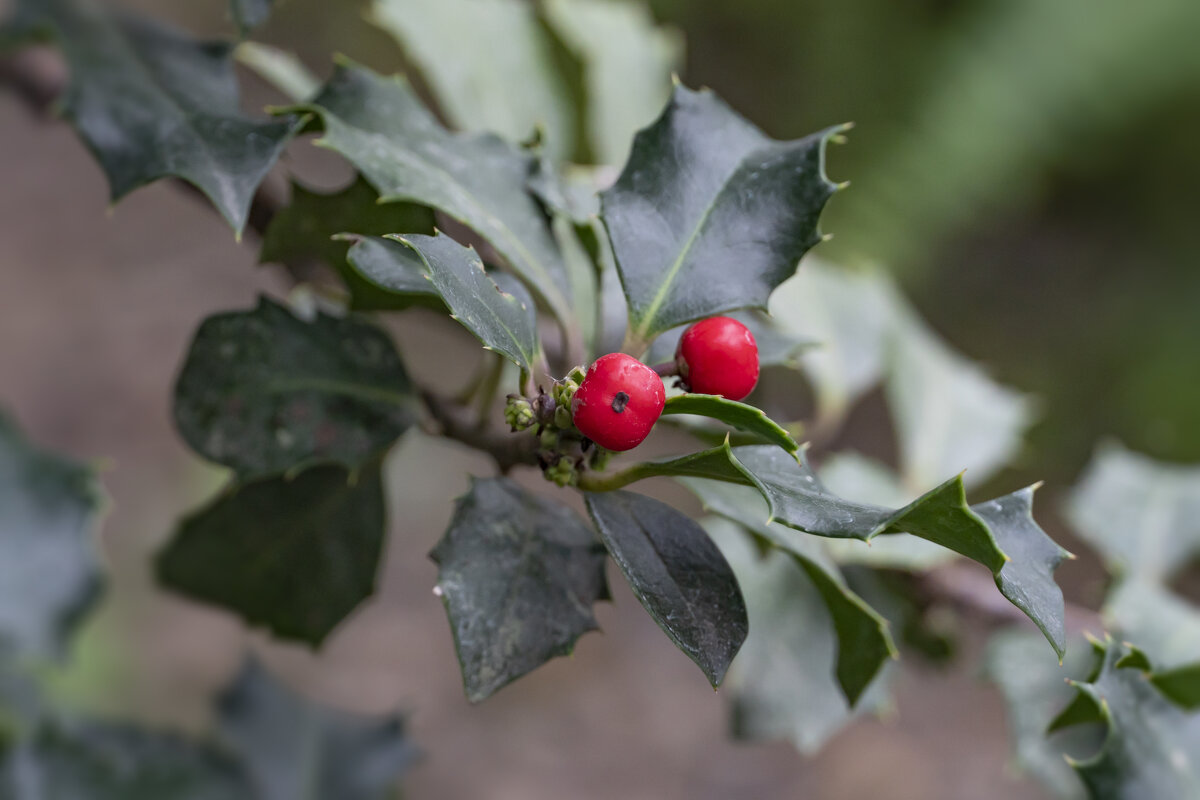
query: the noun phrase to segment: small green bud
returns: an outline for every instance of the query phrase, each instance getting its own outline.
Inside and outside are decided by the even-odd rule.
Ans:
[[[605,470],[612,455],[612,452],[596,445],[590,457],[589,465],[593,470],[600,471]]]
[[[510,425],[512,431],[520,431],[528,429],[534,424],[535,416],[532,404],[524,398],[516,395],[509,395],[505,406],[504,417],[506,423]]]
[[[557,451],[560,444],[560,432],[555,428],[546,427],[540,435],[539,444],[540,449],[548,452]]]
[[[561,487],[572,485],[577,481],[577,473],[575,463],[573,459],[566,456],[561,456],[558,461],[546,469],[544,473],[546,478]]]
[[[576,391],[579,387],[586,373],[582,367],[574,367],[563,380],[555,382],[552,389],[554,399],[559,407],[569,407]]]
[[[555,410],[554,423],[557,428],[563,429],[567,429],[571,428],[573,424],[570,412],[569,405],[563,405],[559,404]]]

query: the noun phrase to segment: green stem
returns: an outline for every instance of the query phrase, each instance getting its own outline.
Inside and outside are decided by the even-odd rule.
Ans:
[[[584,473],[579,476],[577,486],[580,490],[590,492],[605,492],[617,490],[637,481],[665,474],[661,469],[661,465],[651,462],[642,462],[608,474]]]

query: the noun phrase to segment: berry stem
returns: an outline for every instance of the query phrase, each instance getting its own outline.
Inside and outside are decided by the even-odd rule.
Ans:
[[[650,368],[661,377],[664,378],[679,375],[678,368],[676,361],[668,361],[653,366]]]

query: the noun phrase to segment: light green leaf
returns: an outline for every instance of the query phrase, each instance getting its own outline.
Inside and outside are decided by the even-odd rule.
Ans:
[[[385,510],[379,465],[375,463],[354,474],[338,466],[322,465],[306,469],[293,478],[275,477],[235,485],[183,520],[166,548],[156,558],[157,575],[162,586],[199,601],[225,608],[252,625],[262,625],[279,637],[318,646],[335,627],[374,592],[385,527]]]
[[[671,640],[700,667],[715,689],[720,683],[747,634],[746,608],[734,574],[716,546],[701,527],[688,516],[656,500],[626,491],[586,494],[588,509],[605,545],[641,603]]]
[[[1200,549],[1200,467],[1183,467],[1154,461],[1113,443],[1100,448],[1067,502],[1068,518],[1081,537],[1098,550],[1111,570],[1122,574],[1135,575],[1154,580],[1167,578]]]
[[[28,38],[44,33],[57,41],[70,67],[72,80],[63,100],[63,113],[74,125],[107,174],[114,202],[142,185],[167,177],[180,177],[205,194],[240,235],[245,225],[253,195],[301,123],[297,118],[257,122],[239,111],[238,89],[230,57],[233,45],[197,40],[153,22],[125,14],[110,13],[89,0],[20,0],[8,34]]]
[[[546,145],[555,159],[570,157],[577,137],[575,101],[554,49],[554,43],[537,17],[535,5],[521,0],[375,0],[367,17],[398,40],[430,86],[442,111],[453,125],[461,130],[494,132],[511,141],[527,141],[538,128],[544,132]]]
[[[317,143],[345,155],[380,194],[383,202],[406,200],[439,210],[483,235],[562,321],[571,319],[565,295],[567,283],[563,262],[542,209],[525,188],[535,158],[491,135],[455,135],[443,129],[422,105],[404,79],[384,77],[344,60],[316,99],[293,110],[315,112],[323,122],[324,135]]]
[[[98,479],[93,469],[35,448],[0,411],[0,655],[37,656],[60,655],[78,621],[93,606],[101,586],[101,570],[93,536],[102,502]]]
[[[570,654],[580,636],[598,628],[592,609],[594,603],[609,596],[605,575],[606,554],[588,525],[566,506],[534,496],[506,478],[473,480],[469,493],[459,500],[447,531],[430,555],[439,566],[438,590],[449,616],[468,700],[478,702],[554,657]]]
[[[473,248],[465,247],[445,235],[430,236],[411,235],[396,238],[398,242],[411,248],[424,264],[430,279],[449,309],[453,318],[469,330],[488,349],[500,353],[511,360],[527,374],[533,373],[539,350],[536,313],[532,300],[516,281],[498,283],[499,275],[489,276]]]
[[[388,800],[393,794],[398,776],[416,761],[417,751],[406,735],[404,719],[398,714],[368,716],[322,707],[310,701],[268,674],[255,658],[250,658],[230,686],[218,697],[217,735],[232,751],[239,754],[255,785],[257,800]]]
[[[670,96],[672,75],[681,68],[683,61],[683,38],[676,30],[655,25],[647,7],[638,2],[619,0],[548,0],[543,6],[548,23],[583,64],[587,104],[586,112],[587,132],[592,151],[600,163],[617,166],[625,162],[633,134],[652,122]]]
[[[819,240],[818,217],[836,187],[825,177],[823,163],[825,144],[839,129],[830,129],[790,143],[771,140],[708,91],[694,92],[677,85],[670,103],[658,121],[637,135],[629,161],[616,184],[602,194],[602,213],[611,238],[630,312],[632,343],[644,348],[659,334],[684,323],[733,309],[765,306],[770,292],[794,273],[800,257]]]
[[[704,525],[734,570],[745,596],[751,631],[729,672],[725,687],[731,693],[734,735],[749,740],[789,739],[800,751],[811,755],[855,716],[880,705],[886,680],[880,675],[855,709],[846,699],[846,683],[834,677],[854,660],[865,660],[877,669],[887,660],[888,637],[884,623],[860,607],[861,600],[847,591],[838,601],[839,592],[822,592],[816,578],[822,574],[818,567],[806,572],[799,557],[776,549],[763,556],[739,526],[711,517]],[[886,648],[854,652],[865,643],[854,635],[855,630],[867,637],[866,643]],[[862,624],[853,626],[847,611],[860,618]],[[833,617],[830,602],[844,611]],[[845,639],[838,636],[839,623],[846,632]]]
[[[662,412],[664,416],[679,414],[697,415],[712,418],[738,429],[755,435],[790,452],[798,450],[799,446],[787,431],[772,420],[756,407],[717,396],[688,393],[671,397],[667,400]]]
[[[357,318],[338,318],[320,314],[308,322],[264,296],[255,310],[214,315],[204,322],[196,334],[175,388],[175,419],[182,436],[200,455],[236,470],[242,478],[280,473],[314,461],[334,461],[353,469],[387,449],[415,421],[418,409],[412,386],[391,340],[382,329]]]

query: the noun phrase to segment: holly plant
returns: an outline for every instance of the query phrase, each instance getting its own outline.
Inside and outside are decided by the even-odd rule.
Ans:
[[[597,625],[593,606],[610,599],[608,559],[648,614],[713,687],[727,687],[738,736],[787,739],[812,752],[854,716],[886,706],[898,639],[930,657],[946,644],[928,623],[930,576],[953,575],[988,593],[975,604],[1028,618],[1053,665],[1069,643],[1063,596],[1052,575],[1067,555],[1031,516],[1035,486],[984,500],[967,496],[1016,453],[1032,412],[1028,398],[999,385],[936,339],[882,273],[841,269],[804,256],[821,242],[820,215],[842,187],[826,175],[827,150],[845,140],[846,124],[785,141],[770,137],[711,92],[671,78],[682,54],[678,34],[655,25],[641,6],[605,0],[374,0],[368,18],[398,41],[415,77],[383,74],[340,56],[320,82],[288,53],[253,42],[213,42],[85,0],[19,0],[2,33],[8,47],[38,42],[58,48],[71,76],[56,104],[107,174],[114,199],[160,179],[205,197],[233,229],[294,278],[295,291],[211,316],[197,330],[174,385],[174,417],[180,436],[202,458],[227,470],[227,486],[182,518],[153,564],[163,588],[230,613],[276,638],[317,647],[375,592],[389,522],[403,529],[406,510],[386,507],[389,454],[416,436],[442,436],[487,454],[495,468],[473,479],[431,554],[469,700],[479,702],[574,646]],[[379,797],[411,755],[397,719],[370,722],[309,708],[252,662],[219,702],[219,741],[199,743],[31,712],[12,727],[7,780],[60,797]],[[54,579],[0,565],[0,643],[24,660],[56,651],[98,592],[97,568],[86,535],[95,504],[88,470],[39,454],[7,427],[0,441],[0,531],[57,563]],[[856,399],[882,385],[899,443],[897,469],[830,448]],[[314,145],[339,155],[355,173],[345,189],[324,193],[292,176],[289,202],[278,199],[283,152]],[[457,322],[482,348],[476,364],[446,362],[437,382],[408,370],[405,354],[454,335],[437,317]],[[1109,643],[1087,698],[1151,691],[1122,677],[1135,652]],[[241,110],[235,59],[281,94],[266,116]],[[234,0],[231,13],[243,38],[269,14],[271,3]],[[1096,788],[1124,768],[1123,752],[1083,777],[1096,796],[1138,796]],[[1107,721],[1124,711],[1100,699],[1071,717]],[[659,499],[668,480],[686,487],[699,503]],[[299,747],[315,763],[296,774]],[[128,754],[147,772],[117,768]],[[409,340],[390,323],[407,315]]]

